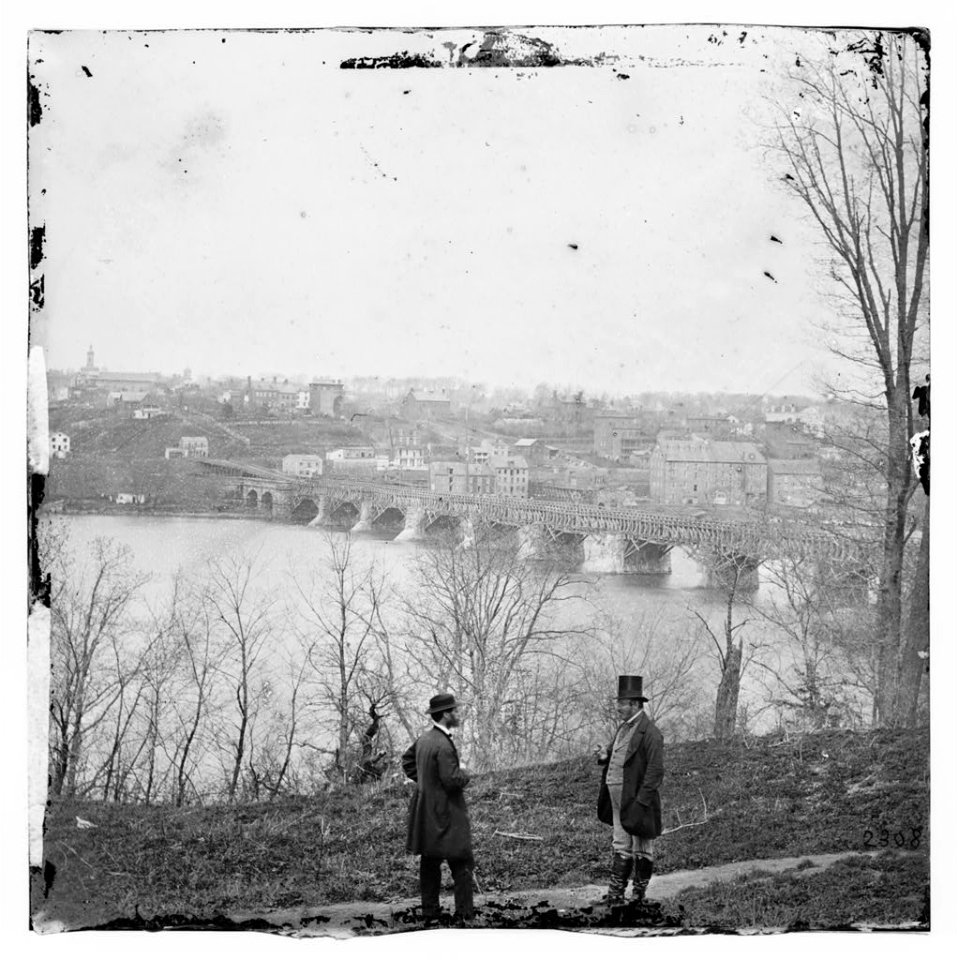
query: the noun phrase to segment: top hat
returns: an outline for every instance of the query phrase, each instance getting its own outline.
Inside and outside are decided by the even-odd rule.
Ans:
[[[431,715],[440,714],[447,711],[455,709],[461,705],[457,702],[453,694],[447,693],[443,693],[432,697],[429,702],[429,706],[426,712]]]
[[[647,702],[648,698],[643,695],[642,688],[642,677],[633,675],[620,675],[618,678],[618,692],[615,699],[619,700],[626,699]]]

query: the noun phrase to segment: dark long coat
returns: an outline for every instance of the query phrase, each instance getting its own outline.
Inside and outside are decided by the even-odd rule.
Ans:
[[[623,771],[623,784],[620,817],[623,828],[632,835],[648,839],[660,836],[662,832],[662,817],[659,790],[664,774],[663,738],[661,733],[643,710],[636,723],[629,744]],[[609,759],[602,762],[603,770],[597,806],[598,818],[610,826],[613,822],[610,793],[606,781]],[[611,743],[605,752],[611,758],[612,747]]]
[[[402,757],[403,772],[418,784],[409,804],[407,831],[407,852],[428,857],[442,859],[472,859],[471,827],[463,790],[470,778],[460,768],[457,750],[451,738],[436,726],[421,735]]]

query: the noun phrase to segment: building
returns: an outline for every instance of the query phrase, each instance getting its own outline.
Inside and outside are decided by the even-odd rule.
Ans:
[[[138,407],[133,410],[133,419],[144,420],[161,419],[170,416],[166,411],[159,407],[148,405]]]
[[[489,464],[495,472],[495,491],[498,495],[527,498],[529,487],[529,467],[527,462],[522,456],[511,456],[504,457],[495,457],[491,459]]]
[[[417,447],[412,447],[402,446],[393,448],[391,457],[389,463],[390,467],[402,470],[424,470],[427,466],[425,462],[422,449]]]
[[[360,460],[371,460],[375,458],[376,452],[374,447],[360,445],[334,449],[326,452],[325,459],[332,462],[342,462]]]
[[[498,439],[494,440],[483,439],[478,446],[465,446],[461,452],[463,457],[471,462],[481,464],[489,462],[492,457],[501,457],[508,456],[510,447],[507,441]]]
[[[824,417],[820,409],[814,406],[800,408],[795,404],[788,404],[777,407],[772,407],[766,412],[765,417],[766,424],[781,423],[794,425],[811,435],[819,438],[824,435]]]
[[[162,376],[158,373],[146,373],[95,371],[88,374],[84,372],[80,374],[85,380],[87,385],[95,389],[121,393],[140,392],[147,393],[157,389]]]
[[[182,447],[176,446],[178,447],[166,447],[164,455],[166,459],[180,459],[185,457],[186,453]]]
[[[309,383],[308,400],[308,409],[315,415],[334,417],[340,417],[344,394],[343,383],[335,380],[317,380]]]
[[[140,505],[144,504],[146,500],[146,496],[143,494],[121,493],[117,493],[113,499],[116,504],[129,504]]]
[[[313,454],[289,454],[283,457],[282,468],[283,473],[301,477],[321,476],[323,473],[324,459],[321,455]]]
[[[64,433],[60,432],[56,432],[50,435],[50,450],[52,455],[59,459],[64,459],[70,452],[70,437]]]
[[[424,391],[409,390],[402,402],[401,407],[402,416],[409,420],[428,420],[447,417],[451,416],[451,401],[447,396]]]
[[[648,417],[640,415],[620,414],[602,414],[596,416],[593,423],[593,449],[596,455],[614,461],[628,459],[634,450],[650,446],[652,440],[651,425]]]
[[[547,445],[543,440],[536,438],[522,438],[513,443],[512,453],[523,458],[531,466],[539,466],[556,457],[558,453],[557,448]]]
[[[767,493],[768,503],[777,505],[804,508],[812,506],[820,500],[824,489],[824,484],[820,464],[815,460],[808,459],[798,460],[790,460],[768,459]]]
[[[737,432],[739,421],[733,416],[718,417],[714,416],[690,416],[685,419],[689,432],[698,436],[715,439],[731,439]]]
[[[184,456],[189,457],[209,457],[209,446],[207,437],[203,436],[189,437],[183,436],[180,441],[180,447],[184,452]]]
[[[784,460],[794,460],[815,458],[818,452],[819,440],[809,433],[797,421],[773,420],[765,423],[765,445],[767,454],[770,458]]]
[[[450,494],[492,494],[496,492],[496,472],[489,464],[471,464],[467,462],[455,460],[432,461],[428,466],[430,490],[435,493]]]
[[[767,461],[755,443],[707,440],[697,437],[680,439],[662,437],[650,456],[650,492],[652,500],[664,504],[743,505],[764,503],[767,494]]]

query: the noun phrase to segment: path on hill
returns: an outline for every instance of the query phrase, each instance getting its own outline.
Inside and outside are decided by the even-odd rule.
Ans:
[[[406,898],[388,901],[339,903],[312,908],[301,907],[275,911],[233,913],[229,919],[242,924],[257,920],[267,922],[271,927],[288,928],[298,936],[351,937],[362,933],[413,930],[423,926],[412,912],[419,900]],[[476,906],[483,912],[496,914],[489,918],[488,926],[523,926],[523,917],[534,919],[546,910],[555,915],[546,926],[562,929],[564,913],[570,916],[595,904],[607,889],[604,885],[588,884],[583,886],[476,894]],[[674,897],[685,889],[741,879],[754,871],[781,873],[809,863],[802,871],[803,876],[823,871],[840,860],[855,856],[874,856],[887,851],[843,851],[829,854],[750,860],[654,876],[649,888],[649,898],[659,901]],[[443,897],[443,909],[452,911],[452,897]]]

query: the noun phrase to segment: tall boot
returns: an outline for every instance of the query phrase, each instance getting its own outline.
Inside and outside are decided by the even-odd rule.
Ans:
[[[627,883],[632,872],[633,860],[631,856],[624,856],[617,853],[613,857],[610,872],[610,881],[607,895],[604,899],[606,904],[612,906],[624,903]]]
[[[632,898],[633,902],[640,902],[646,900],[646,893],[654,868],[653,861],[643,856],[636,856]]]

